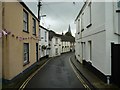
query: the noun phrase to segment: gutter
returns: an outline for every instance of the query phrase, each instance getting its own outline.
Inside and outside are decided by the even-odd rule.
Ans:
[[[87,2],[84,2],[83,6],[75,20],[75,22],[76,22],[82,12],[83,12],[84,8],[85,7]]]

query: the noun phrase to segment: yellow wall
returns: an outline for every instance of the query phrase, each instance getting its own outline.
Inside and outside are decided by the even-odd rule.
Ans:
[[[0,80],[2,77],[2,39],[0,39]],[[0,31],[1,33],[2,25],[2,2],[0,2]],[[1,83],[1,82],[0,81],[0,83]],[[0,86],[1,87],[1,84]],[[0,88],[0,89],[1,89],[2,88]]]
[[[6,37],[4,37],[4,45],[3,49],[4,51],[3,55],[4,59],[4,64],[3,75],[5,79],[9,79],[9,80],[11,79],[30,66],[34,63],[36,62],[36,43],[38,43],[38,40],[29,39],[20,41],[21,40],[17,39],[16,40],[16,36],[22,36],[21,37],[27,38],[33,36],[31,37],[35,37],[36,36],[32,35],[32,22],[33,24],[32,20],[33,16],[28,11],[29,15],[29,33],[23,32],[23,7],[20,3],[16,2],[7,2],[5,3],[4,4],[4,29],[6,29],[6,30],[11,32],[11,34]],[[23,43],[29,43],[29,59],[30,63],[28,65],[24,66],[22,65],[24,64],[23,59],[24,61],[23,56]],[[39,29],[37,19],[36,21],[37,26],[36,29],[37,31],[36,32],[38,37],[38,31]],[[15,37],[12,37],[12,35],[14,33]]]

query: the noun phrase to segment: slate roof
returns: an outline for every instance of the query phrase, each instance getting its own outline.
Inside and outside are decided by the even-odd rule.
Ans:
[[[62,41],[75,42],[75,37],[71,36],[64,35],[58,34],[57,35],[54,31],[50,30],[49,33],[49,40],[51,41],[54,36],[62,38],[61,39],[61,41]]]
[[[62,35],[61,38],[62,42],[63,41],[75,42],[75,38],[72,36]]]
[[[49,33],[49,40],[51,41],[54,35],[55,37],[56,35],[56,33],[54,31],[50,30]]]
[[[39,26],[39,27],[47,31],[50,31],[48,29],[40,25]]]

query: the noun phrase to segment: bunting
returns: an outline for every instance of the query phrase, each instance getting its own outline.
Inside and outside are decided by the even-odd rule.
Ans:
[[[38,40],[40,39],[36,36],[34,37],[30,36],[32,37],[26,37],[18,36],[13,33],[6,30],[2,30],[0,33],[0,38],[1,40],[2,36],[6,36],[9,35],[13,37],[14,38],[18,39],[19,41],[32,39],[33,40]]]
[[[0,32],[0,40],[2,37],[2,32]]]

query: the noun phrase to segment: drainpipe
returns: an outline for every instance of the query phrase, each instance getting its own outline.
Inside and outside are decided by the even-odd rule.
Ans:
[[[110,76],[107,76],[107,83],[109,86],[110,82]]]

